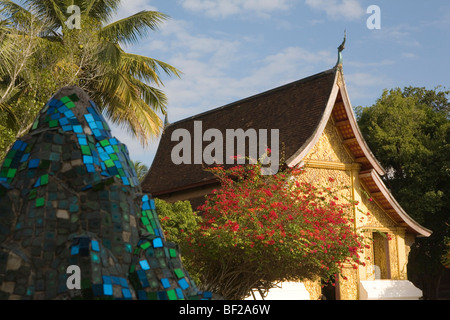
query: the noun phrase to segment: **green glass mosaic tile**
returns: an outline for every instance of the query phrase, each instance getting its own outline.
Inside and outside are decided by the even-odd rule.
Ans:
[[[34,122],[32,126],[32,130],[36,130],[39,124],[39,120],[38,120],[34,121]]]
[[[168,290],[167,293],[169,300],[176,300],[178,299],[176,293],[174,289],[170,290]]]
[[[149,220],[145,217],[142,217],[141,220],[145,227],[146,226],[150,224]]]
[[[65,96],[61,98],[60,97],[60,101],[65,104],[69,102],[71,102],[71,100],[69,96]]]
[[[42,198],[37,198],[36,201],[36,206],[37,208],[42,207],[44,206],[45,202],[45,198],[44,198],[40,197]]]
[[[88,146],[81,146],[81,150],[83,155],[92,155],[91,148]]]
[[[14,178],[17,172],[17,169],[9,169],[7,174],[6,177],[9,178]]]
[[[70,109],[74,108],[75,106],[75,104],[71,101],[64,104]]]
[[[4,168],[5,167],[9,167],[11,165],[12,159],[10,158],[6,158],[3,163]]]
[[[107,140],[102,140],[104,141],[100,141],[100,145],[103,147],[109,146],[110,144],[111,143]]]
[[[178,269],[174,269],[174,272],[177,277],[177,278],[181,279],[179,278],[184,278],[184,276],[185,276],[183,271],[181,269],[177,268]]]
[[[49,121],[49,127],[51,128],[55,128],[59,126],[59,124],[58,120],[53,120]]]
[[[47,185],[49,181],[49,176],[47,173],[45,176],[44,174],[41,178],[41,185]]]
[[[151,246],[150,242],[147,242],[143,243],[140,247],[145,250],[146,249],[150,247]]]

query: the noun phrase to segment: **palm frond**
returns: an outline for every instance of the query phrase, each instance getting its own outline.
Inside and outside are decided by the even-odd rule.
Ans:
[[[10,22],[19,23],[23,22],[25,20],[29,20],[30,18],[33,14],[29,11],[23,7],[16,3],[10,0],[0,0],[0,5],[1,11],[5,18],[9,20]]]
[[[18,124],[18,119],[14,112],[13,108],[10,104],[6,103],[0,103],[0,112],[5,114],[7,115],[6,120],[6,126],[13,129],[17,128]]]
[[[147,174],[149,169],[148,166],[143,163],[142,162],[137,160],[138,161],[132,161],[135,171],[139,181],[142,182]]]
[[[127,74],[119,71],[106,75],[93,89],[94,95],[101,103],[103,107],[103,111],[109,120],[115,124],[124,128],[138,139],[143,146],[147,145],[150,139],[160,135],[163,124],[163,122],[156,112],[165,112],[166,104],[166,99],[164,94],[160,91],[156,89],[150,89],[144,84],[131,77]]]
[[[141,12],[114,22],[103,27],[100,31],[100,36],[113,42],[128,44],[135,44],[139,39],[147,34],[149,30],[156,30],[162,22],[168,19],[169,17],[162,13],[154,11],[141,11]]]
[[[122,70],[127,73],[140,80],[154,83],[159,86],[163,84],[160,78],[160,68],[164,71],[166,75],[170,76],[173,75],[180,77],[182,72],[176,68],[164,62],[148,57],[140,55],[129,53],[123,52],[121,58]]]
[[[19,98],[23,95],[24,91],[20,90],[14,94],[5,101],[3,101],[0,105],[0,112],[2,112],[6,113],[7,117],[6,118],[6,126],[14,130],[18,130],[19,122],[19,120],[14,109],[14,105],[18,102]]]
[[[107,42],[109,41],[103,41],[100,45],[99,43],[100,48],[98,56],[99,60],[100,61],[105,64],[108,64],[114,68],[118,68],[119,67],[123,51],[117,43]]]
[[[133,84],[134,87],[138,88],[140,95],[140,99],[146,104],[146,108],[150,108],[156,112],[166,115],[167,113],[167,107],[168,101],[167,97],[163,91],[155,87],[153,87],[135,78],[131,77],[129,81]]]
[[[56,30],[61,27],[64,28],[65,26],[64,22],[65,22],[67,18],[64,13],[65,4],[63,0],[25,0],[24,3],[28,5],[29,10],[35,14],[40,20],[47,21],[51,26],[51,30]]]
[[[108,22],[117,11],[120,5],[121,0],[83,0],[84,5],[83,12],[88,16],[96,19],[102,22]]]

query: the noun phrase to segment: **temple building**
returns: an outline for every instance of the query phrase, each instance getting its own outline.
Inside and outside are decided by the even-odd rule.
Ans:
[[[195,123],[201,123],[203,131],[216,128],[225,135],[226,129],[279,129],[279,146],[289,167],[301,166],[306,168],[306,176],[312,183],[323,183],[330,177],[344,185],[350,186],[348,197],[359,203],[353,210],[355,231],[362,232],[373,240],[373,245],[362,254],[366,265],[355,269],[349,266],[343,272],[347,280],[339,279],[335,287],[321,287],[320,281],[311,281],[300,283],[282,283],[279,288],[271,290],[265,299],[319,299],[324,296],[328,299],[355,300],[362,299],[419,299],[423,293],[407,279],[407,266],[410,247],[417,237],[428,237],[432,232],[417,223],[404,211],[384,184],[382,178],[386,172],[369,149],[358,127],[346,87],[341,60],[334,68],[256,95],[168,125],[163,133],[157,153],[146,178],[142,184],[143,191],[166,201],[190,200],[194,210],[204,201],[204,197],[220,185],[212,174],[204,170],[204,165],[195,162],[175,164],[171,153],[178,143],[172,136],[175,130],[182,129],[195,135]],[[250,298],[263,298],[256,295]]]

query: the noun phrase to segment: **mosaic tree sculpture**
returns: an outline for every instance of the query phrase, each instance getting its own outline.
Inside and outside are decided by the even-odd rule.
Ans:
[[[210,299],[211,293],[199,291],[183,267],[176,245],[166,241],[162,232],[153,200],[142,192],[126,147],[113,137],[107,123],[97,107],[81,89],[74,87],[67,87],[60,90],[43,108],[28,134],[16,141],[3,163],[0,173],[0,299],[135,299],[148,300]],[[70,266],[79,267],[81,288],[68,288],[72,275]]]

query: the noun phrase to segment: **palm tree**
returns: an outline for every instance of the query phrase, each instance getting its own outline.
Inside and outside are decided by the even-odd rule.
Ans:
[[[25,40],[29,40],[32,55],[27,57],[16,71],[5,76],[8,65],[17,63],[17,59],[5,59],[0,62],[0,108],[11,108],[11,102],[17,102],[18,96],[27,93],[33,95],[35,100],[46,101],[51,93],[64,86],[76,85],[87,91],[111,122],[128,130],[144,145],[160,134],[163,123],[161,119],[167,112],[167,97],[159,87],[163,85],[160,74],[180,76],[180,72],[175,67],[163,62],[149,57],[125,52],[120,45],[134,44],[151,30],[156,30],[169,16],[155,11],[141,11],[129,17],[110,22],[120,5],[121,0],[24,0],[19,3],[8,0],[0,0],[0,9],[6,19],[0,20],[0,54],[11,57],[12,38]],[[66,11],[72,5],[76,5],[80,10],[80,29],[72,28],[66,22],[71,14]],[[30,36],[31,25],[38,31]]]
[[[145,178],[147,174],[149,169],[147,165],[138,160],[134,161],[132,161],[137,176],[139,181],[140,182],[142,183]]]

